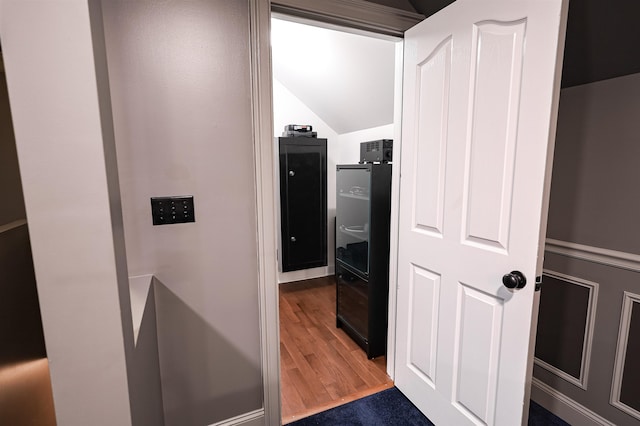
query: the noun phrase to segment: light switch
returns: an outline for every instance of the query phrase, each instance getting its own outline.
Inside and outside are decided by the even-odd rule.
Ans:
[[[195,222],[195,216],[193,196],[172,196],[168,197],[152,197],[151,200],[152,215],[153,225],[160,225],[182,223]]]

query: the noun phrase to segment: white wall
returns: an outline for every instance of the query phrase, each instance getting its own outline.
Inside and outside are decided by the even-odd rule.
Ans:
[[[394,139],[394,123],[390,124],[368,129],[342,134],[338,138],[338,150],[336,158],[337,164],[353,164],[359,162],[360,158],[360,143],[382,139]]]
[[[165,423],[169,425],[199,425],[215,423],[263,407],[258,294],[256,203],[252,125],[248,2],[219,0],[156,2],[105,1],[103,3],[105,32],[112,97],[128,264],[130,276],[154,275],[155,312]],[[194,195],[196,223],[152,226],[150,196]]]
[[[274,77],[307,105],[337,132],[341,134],[390,123],[393,116],[394,88],[394,66],[395,42],[372,35],[357,34],[347,29],[343,31],[278,19],[272,19],[272,56]]]
[[[274,137],[281,136],[285,125],[292,124],[309,124],[313,126],[313,131],[317,132],[319,138],[327,138],[330,142],[335,141],[338,135],[334,130],[303,102],[294,95],[276,78],[274,78],[273,85],[273,109]]]

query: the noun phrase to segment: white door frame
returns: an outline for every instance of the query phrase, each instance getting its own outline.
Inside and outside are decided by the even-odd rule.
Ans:
[[[263,406],[266,425],[279,425],[281,421],[280,385],[278,287],[277,276],[277,237],[276,208],[273,195],[275,190],[273,158],[274,154],[273,141],[272,82],[270,44],[270,31],[271,5],[269,0],[250,0],[251,71],[254,156],[257,226],[259,304],[263,393]]]
[[[278,285],[277,276],[277,238],[278,228],[275,199],[274,147],[273,143],[272,76],[270,49],[270,34],[271,2],[267,0],[250,0],[252,104],[257,211],[259,282],[259,301],[265,424],[270,425],[281,424]],[[401,132],[403,41],[396,41],[396,66],[394,113],[394,165],[392,177],[392,198],[389,283],[388,341],[387,348],[395,348],[396,273],[398,234],[400,136]],[[332,0],[333,16],[341,17],[340,24],[383,34],[401,36],[405,29],[425,18],[421,15],[403,11],[359,0]],[[278,5],[296,6],[296,10],[304,12],[304,17],[308,19],[316,18],[322,22],[337,23],[327,19],[328,13],[326,6],[317,11],[318,3],[311,0],[275,0]],[[395,364],[394,350],[387,350],[387,372],[393,380]],[[354,25],[356,16],[360,21],[358,26]],[[353,19],[345,18],[349,13],[353,14]]]
[[[395,381],[395,355],[396,327],[397,297],[397,278],[399,231],[400,182],[401,156],[402,142],[401,138],[402,128],[402,109],[404,46],[403,40],[396,43],[395,67],[394,108],[394,137],[392,179],[391,185],[392,189],[391,200],[390,232],[389,267],[389,288],[388,311],[387,343],[386,366],[387,373],[391,379]]]

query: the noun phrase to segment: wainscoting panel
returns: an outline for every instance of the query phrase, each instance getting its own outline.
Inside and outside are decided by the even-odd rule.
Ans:
[[[634,349],[632,341],[640,338],[640,333],[636,331],[633,312],[640,314],[640,305],[633,300],[627,301],[628,319],[623,316],[622,309],[627,292],[637,289],[640,282],[640,263],[635,262],[635,255],[591,247],[585,250],[579,245],[553,241],[552,250],[546,250],[544,263],[545,273],[541,290],[540,317],[538,328],[534,381],[537,385],[532,390],[533,400],[557,415],[582,412],[581,406],[589,410],[589,423],[579,422],[571,424],[614,424],[618,426],[640,426],[640,420],[634,407],[640,393],[637,378],[633,375],[631,365],[638,357],[638,350]],[[623,391],[623,376],[630,389]],[[542,388],[552,392],[537,392]],[[614,382],[614,377],[619,377],[619,382]],[[621,393],[615,393],[619,386]],[[553,349],[561,354],[553,354]],[[622,359],[623,354],[629,361]]]
[[[541,295],[538,325],[538,335],[535,352],[535,363],[567,381],[586,390],[593,336],[593,331],[596,315],[596,306],[598,298],[598,283],[593,282],[545,269],[543,281],[544,290]]]
[[[637,367],[637,361],[640,356],[640,295],[625,291],[621,317],[612,388],[611,401],[613,405],[640,420],[640,371]]]
[[[544,258],[544,268],[574,277],[599,283],[590,364],[585,370],[588,375],[587,390],[565,380],[539,365],[534,365],[534,377],[554,392],[540,392],[551,397],[545,407],[556,413],[558,407],[571,407],[568,411],[577,412],[585,408],[598,416],[588,416],[591,420],[565,419],[576,425],[613,424],[617,426],[640,426],[640,418],[630,411],[612,403],[612,389],[616,389],[614,377],[619,377],[620,393],[615,398],[632,405],[639,401],[640,387],[637,376],[632,376],[629,362],[637,364],[639,348],[634,350],[632,341],[640,337],[633,324],[637,303],[628,300],[629,323],[625,324],[622,310],[627,292],[640,293],[640,240],[638,236],[638,218],[640,214],[640,199],[636,196],[640,173],[637,163],[640,156],[638,137],[640,133],[640,72],[630,75],[567,88],[561,90],[553,165],[553,178],[550,191],[547,236]],[[541,297],[549,287],[543,282]],[[619,331],[629,339],[619,339]],[[631,390],[623,390],[623,386],[632,386]],[[556,326],[563,328],[568,325],[563,323]]]

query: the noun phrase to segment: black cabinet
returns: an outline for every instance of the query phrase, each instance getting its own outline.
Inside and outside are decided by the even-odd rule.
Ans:
[[[338,165],[336,177],[336,267],[337,301],[337,326],[342,327],[349,336],[364,349],[369,359],[386,354],[388,297],[389,288],[388,281],[391,192],[391,164],[359,164],[357,165]]]
[[[305,269],[327,265],[327,175],[326,171],[327,157],[327,140],[309,137],[279,137],[279,160],[281,224],[281,245],[282,249],[281,264],[283,272]]]

